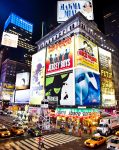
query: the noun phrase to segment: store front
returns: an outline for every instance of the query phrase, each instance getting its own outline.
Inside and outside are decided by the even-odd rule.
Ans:
[[[57,128],[60,128],[62,126],[68,126],[70,128],[72,126],[78,126],[76,127],[84,126],[84,125],[88,127],[92,126],[90,127],[96,126],[98,125],[100,116],[100,113],[98,109],[88,108],[80,108],[82,109],[76,108],[57,108],[55,113],[57,117]]]

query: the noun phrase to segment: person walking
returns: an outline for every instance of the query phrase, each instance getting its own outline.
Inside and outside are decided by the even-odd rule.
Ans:
[[[38,146],[39,144],[38,148],[40,149],[44,148],[44,137],[41,137],[40,135],[39,140]]]

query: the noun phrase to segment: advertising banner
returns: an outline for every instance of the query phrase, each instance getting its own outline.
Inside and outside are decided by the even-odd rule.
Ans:
[[[18,35],[12,34],[11,33],[3,32],[2,38],[1,45],[3,45],[11,47],[17,48],[18,42]]]
[[[67,1],[58,1],[57,6],[57,21],[59,22],[63,22],[67,20],[71,17],[75,15],[77,12],[81,12],[88,20],[94,20],[93,9],[93,7],[92,0],[74,0],[70,1],[71,0]]]
[[[79,36],[75,36],[75,67],[80,66],[84,66],[88,68],[92,69],[98,72],[99,72],[99,68],[98,55],[98,50],[96,45],[83,36],[81,35],[77,35]]]
[[[38,105],[38,104],[40,105],[42,100],[44,99],[44,87],[45,71],[45,55],[46,49],[44,49],[40,51],[32,56],[32,61],[31,76],[30,94],[30,104],[34,105]]]
[[[6,100],[11,102],[13,99],[13,94],[14,94],[13,90],[9,90],[5,89],[7,90],[3,90],[1,94],[1,98],[2,100]]]
[[[75,105],[75,101],[74,88],[74,83],[73,85],[74,79],[73,72],[71,71],[69,72],[65,72],[60,74],[56,74],[51,76],[47,76],[46,79],[46,100],[47,98],[50,99],[50,97],[52,101],[58,101],[58,105]]]
[[[115,93],[113,80],[112,73],[112,62],[111,53],[99,47],[99,56],[100,64],[101,80],[101,85],[102,101],[102,106],[115,106],[116,103],[115,98]]]
[[[17,73],[16,76],[16,82],[15,86],[17,90],[20,89],[25,89],[29,88],[29,83],[30,73],[28,72],[25,72],[21,73]]]
[[[89,106],[96,106],[100,105],[100,78],[99,74],[97,74],[86,68],[84,68],[80,67],[75,70],[75,93],[76,105]]]
[[[73,59],[74,43],[74,37],[70,37],[66,39],[61,41],[56,44],[52,45],[47,48],[47,52],[46,65],[46,73],[47,75],[55,73],[62,71],[67,70],[73,67]]]
[[[25,89],[27,90],[19,90],[15,92],[15,103],[29,103],[30,95],[30,89]]]

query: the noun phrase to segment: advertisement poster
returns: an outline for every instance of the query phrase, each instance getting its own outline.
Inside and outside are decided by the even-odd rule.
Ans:
[[[74,43],[74,37],[70,37],[57,43],[48,47],[47,50],[46,66],[46,74],[48,75],[59,72],[65,70],[69,69],[73,67],[73,59]]]
[[[2,38],[1,45],[3,45],[11,47],[17,48],[18,42],[18,35],[12,34],[11,33],[3,32]]]
[[[99,48],[99,54],[100,64],[101,80],[101,85],[102,101],[102,106],[115,106],[116,101],[115,100],[115,93],[113,80],[112,73],[112,62],[111,53],[101,48]]]
[[[54,99],[57,100],[58,100],[58,105],[75,105],[75,101],[74,88],[74,83],[73,85],[74,79],[73,72],[65,72],[61,74],[51,75],[53,76],[47,76],[46,79],[46,100],[48,96],[48,100],[50,96],[51,99],[53,99],[52,97],[56,97]]]
[[[75,70],[75,93],[76,105],[89,106],[96,106],[100,105],[100,78],[99,74],[97,74],[86,68],[84,68],[80,67]]]
[[[98,55],[98,50],[96,45],[83,36],[82,35],[79,35],[75,36],[75,67],[79,66],[83,66],[94,70],[98,72],[99,72],[99,68]]]
[[[15,93],[15,103],[21,103],[21,104],[25,103],[29,103],[30,95],[30,89],[25,89],[27,90],[17,90]]]
[[[26,89],[29,88],[29,83],[30,73],[28,72],[22,72],[24,73],[20,73],[16,74],[16,82],[15,86],[17,90],[20,89],[18,90],[22,89]]]
[[[44,49],[40,51],[32,56],[32,62],[31,75],[31,79],[30,94],[30,104],[35,105],[40,105],[42,100],[44,99],[44,88],[45,72],[45,55],[46,49]]]
[[[63,22],[67,20],[71,17],[75,15],[77,12],[81,12],[88,20],[94,20],[93,9],[93,7],[92,0],[74,0],[70,1],[71,0],[67,1],[58,1],[57,6],[57,21],[59,22]]]

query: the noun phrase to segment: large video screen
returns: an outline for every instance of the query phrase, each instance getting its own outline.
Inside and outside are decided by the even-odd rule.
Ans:
[[[51,76],[47,76],[46,79],[46,89],[45,87],[46,93],[46,99],[53,99],[53,98],[57,100],[58,100],[58,105],[75,105],[75,101],[74,86],[74,76],[72,71],[68,72],[65,72],[60,74],[56,74]]]
[[[57,6],[57,21],[59,22],[63,22],[67,20],[71,17],[75,15],[77,12],[81,12],[88,20],[94,20],[93,9],[93,5],[92,0],[70,0],[72,1],[68,0],[70,1],[58,1]]]
[[[40,105],[42,100],[43,100],[45,95],[43,94],[45,94],[44,90],[44,86],[45,72],[45,57],[46,49],[42,49],[42,50],[32,56],[32,61],[31,76],[30,94],[30,104],[35,105]]]
[[[19,90],[15,91],[15,97],[14,95],[15,100],[15,103],[29,103],[30,95],[30,89],[25,89],[27,90]]]
[[[17,73],[16,76],[16,82],[15,86],[17,90],[20,89],[25,89],[29,88],[29,83],[30,73],[28,72],[25,72],[21,73]]]
[[[73,67],[73,59],[74,43],[74,37],[70,37],[66,39],[61,41],[56,44],[52,45],[47,48],[47,52],[46,65],[46,74],[48,75],[62,71],[70,69]]]
[[[99,68],[98,55],[98,49],[96,45],[92,42],[88,40],[88,39],[81,35],[77,35],[76,37],[75,35],[75,67],[79,66],[83,66],[94,70],[98,72],[99,72]]]
[[[75,93],[76,105],[89,106],[96,106],[100,105],[100,78],[99,74],[97,74],[86,68],[84,68],[80,67],[75,70]]]
[[[115,93],[113,80],[112,71],[112,62],[111,53],[99,47],[99,56],[100,64],[101,80],[101,86],[102,106],[115,106],[116,103],[115,98]]]

